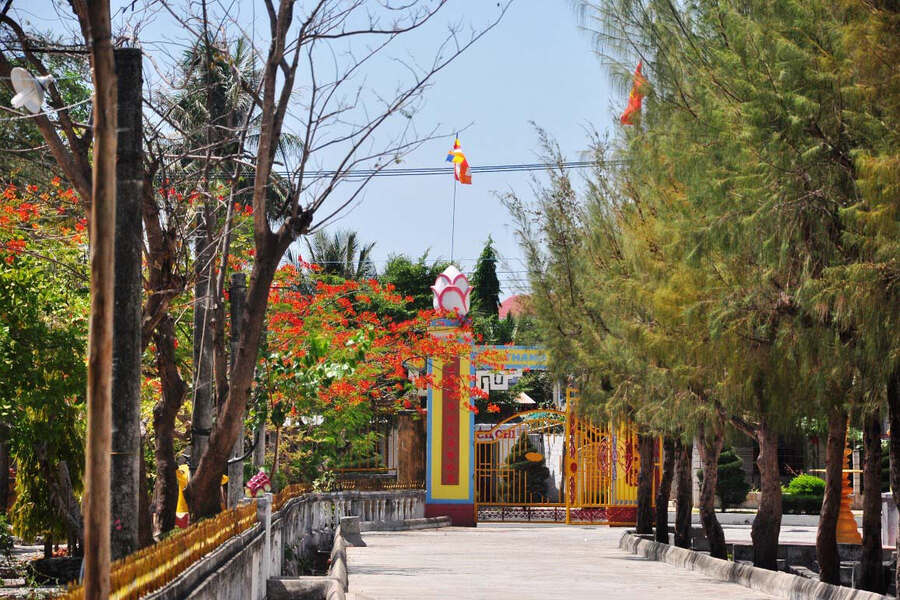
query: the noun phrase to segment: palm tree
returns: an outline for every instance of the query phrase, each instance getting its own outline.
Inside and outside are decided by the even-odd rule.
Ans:
[[[311,238],[307,237],[308,261],[322,267],[322,273],[341,277],[345,279],[357,280],[371,278],[376,275],[375,267],[370,257],[375,243],[361,244],[355,231],[339,231],[330,235],[320,229]]]

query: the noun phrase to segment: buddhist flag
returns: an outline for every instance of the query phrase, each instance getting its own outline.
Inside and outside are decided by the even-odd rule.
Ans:
[[[621,116],[620,121],[623,125],[633,125],[633,115],[641,110],[643,95],[641,91],[642,86],[647,82],[646,78],[642,75],[642,60],[637,65],[634,75],[633,87],[629,95],[629,99],[627,107]]]
[[[445,161],[454,163],[454,176],[457,181],[463,184],[471,184],[472,180],[468,162],[461,148],[458,138],[456,138],[453,147],[448,153]]]

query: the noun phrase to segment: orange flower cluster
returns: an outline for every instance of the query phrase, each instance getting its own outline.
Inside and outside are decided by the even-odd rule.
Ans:
[[[318,399],[337,410],[362,402],[374,403],[381,410],[419,408],[414,392],[433,383],[431,375],[425,373],[425,359],[447,360],[472,354],[471,331],[464,330],[459,338],[439,338],[429,333],[429,327],[436,314],[432,311],[422,311],[410,320],[395,320],[389,316],[393,309],[405,308],[412,299],[397,292],[393,285],[384,285],[376,280],[329,282],[317,280],[312,293],[304,293],[296,283],[299,273],[295,266],[287,266],[280,269],[270,294],[269,349],[282,358],[282,366],[295,365],[301,369],[310,339],[326,340],[333,356],[354,351],[361,332],[367,341],[353,369],[318,391]],[[460,377],[462,406],[477,413],[477,408],[467,399],[481,393],[467,375]]]

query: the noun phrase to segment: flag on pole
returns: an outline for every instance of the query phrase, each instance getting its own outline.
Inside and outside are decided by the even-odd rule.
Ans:
[[[644,94],[641,93],[642,86],[647,82],[646,78],[642,75],[642,60],[637,65],[634,75],[633,87],[629,95],[629,99],[628,104],[620,119],[621,124],[626,125],[633,125],[633,115],[641,110]]]
[[[458,138],[456,138],[453,147],[448,153],[445,161],[454,163],[454,176],[457,181],[463,184],[471,184],[472,180],[468,162],[463,152]]]

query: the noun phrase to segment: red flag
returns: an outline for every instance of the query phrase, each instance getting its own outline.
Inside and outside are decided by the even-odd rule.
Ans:
[[[640,61],[636,68],[634,75],[633,87],[629,95],[629,99],[627,107],[621,116],[620,121],[623,125],[633,125],[632,116],[641,110],[642,102],[644,96],[641,92],[641,87],[647,82],[646,78],[642,75],[642,61]]]

